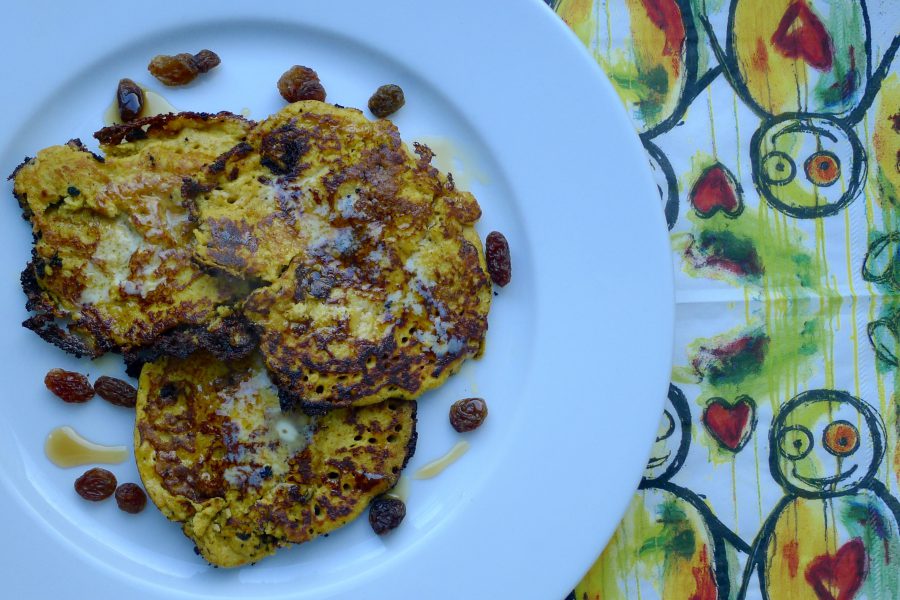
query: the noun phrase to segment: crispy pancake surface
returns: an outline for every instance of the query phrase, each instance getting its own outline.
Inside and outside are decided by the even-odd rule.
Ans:
[[[224,362],[199,352],[186,359],[166,358],[144,367],[140,380],[135,432],[135,452],[141,478],[152,500],[170,520],[181,522],[185,534],[194,541],[204,558],[216,565],[230,567],[255,561],[288,544],[304,542],[342,526],[360,514],[372,498],[392,488],[416,446],[416,403],[392,401],[366,407],[335,410],[321,416],[281,412],[276,391],[258,354],[239,361]]]
[[[482,353],[491,293],[482,247],[474,226],[482,211],[471,194],[456,189],[451,180],[431,166],[432,151],[418,144],[414,155],[402,143],[396,127],[387,120],[371,122],[358,111],[316,102],[297,102],[258,124],[244,142],[219,158],[193,186],[198,222],[194,245],[198,261],[231,274],[267,282],[246,300],[243,313],[260,328],[262,352],[286,407],[299,404],[309,412],[370,404],[389,398],[412,399],[440,384],[468,358]]]
[[[77,140],[42,150],[14,172],[14,192],[32,226],[35,242],[32,260],[21,277],[30,310],[37,312],[25,324],[49,341],[77,355],[97,356],[109,350],[127,350],[151,344],[166,332],[221,329],[245,345],[248,337],[222,322],[230,316],[229,304],[247,293],[249,287],[233,277],[211,276],[194,264],[190,245],[194,228],[182,195],[183,179],[199,172],[204,166],[244,139],[253,123],[225,112],[217,115],[182,113],[147,118],[128,125],[110,127],[96,133],[106,158],[92,154]],[[57,325],[57,319],[67,321],[67,330]]]

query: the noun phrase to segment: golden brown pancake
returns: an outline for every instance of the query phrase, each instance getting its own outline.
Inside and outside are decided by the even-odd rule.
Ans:
[[[222,362],[202,352],[185,359],[166,358],[145,366],[140,379],[135,432],[135,452],[140,475],[151,499],[170,520],[181,522],[184,533],[194,541],[203,557],[215,565],[229,567],[257,561],[282,546],[304,542],[333,530],[356,518],[374,497],[392,488],[415,448],[416,403],[391,401],[365,407],[335,410],[320,416],[281,412],[276,391],[258,354],[239,361]]]
[[[370,404],[389,398],[412,399],[439,385],[468,358],[482,353],[491,293],[481,243],[473,225],[482,213],[472,194],[456,189],[451,180],[431,166],[432,151],[417,144],[415,155],[402,143],[396,127],[388,121],[368,121],[360,111],[309,101],[294,103],[257,125],[244,142],[212,164],[203,178],[193,184],[198,221],[195,248],[198,261],[228,273],[264,282],[247,300],[243,312],[260,329],[262,354],[287,407],[298,404],[308,411]]]
[[[194,227],[181,191],[186,177],[195,175],[206,165],[244,139],[253,123],[225,112],[217,115],[183,113],[147,118],[128,125],[113,126],[96,133],[106,158],[92,154],[77,140],[42,150],[14,172],[14,192],[32,226],[35,242],[32,260],[22,277],[29,309],[37,313],[24,324],[70,353],[95,357],[109,350],[132,351],[167,339],[170,345],[179,346],[188,339],[205,346],[253,345],[245,328],[236,327],[230,305],[250,290],[244,283],[230,276],[212,276],[194,263],[190,246]],[[67,322],[66,330],[56,320]]]

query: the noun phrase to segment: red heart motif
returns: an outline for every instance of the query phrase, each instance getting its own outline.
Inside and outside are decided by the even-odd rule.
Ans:
[[[741,199],[741,188],[729,170],[720,163],[716,163],[703,171],[691,190],[689,197],[691,203],[698,215],[704,218],[709,218],[721,209],[728,217],[735,218],[743,211],[743,203]]]
[[[710,400],[702,416],[702,421],[712,437],[718,441],[724,448],[733,452],[739,452],[748,441],[756,425],[755,404],[749,396],[742,395],[738,397],[734,403],[729,405],[721,398],[714,398]]]
[[[821,600],[851,600],[860,588],[867,574],[867,557],[864,542],[859,538],[855,538],[845,544],[833,555],[827,554],[816,557],[809,565],[805,572],[806,581],[811,585],[817,597]]]
[[[821,71],[828,71],[833,65],[833,52],[832,41],[822,22],[808,6],[804,0],[799,0],[789,5],[771,39],[774,46],[783,56],[790,58],[801,58],[808,64]]]

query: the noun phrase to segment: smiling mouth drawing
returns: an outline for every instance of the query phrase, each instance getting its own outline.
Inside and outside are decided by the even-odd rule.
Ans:
[[[665,455],[666,456],[652,458],[648,461],[647,466],[648,469],[654,468],[660,466],[666,462],[672,453],[670,452]]]
[[[850,477],[857,469],[858,465],[854,465],[851,469],[842,474],[831,477],[823,478],[809,478],[801,476],[797,473],[796,468],[793,469],[793,475],[802,482],[815,487],[824,487],[831,484],[835,484]]]

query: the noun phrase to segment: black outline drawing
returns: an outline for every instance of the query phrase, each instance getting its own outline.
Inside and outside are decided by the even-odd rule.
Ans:
[[[864,280],[878,284],[885,284],[896,290],[900,290],[900,281],[894,279],[894,263],[896,256],[891,256],[888,261],[885,270],[880,274],[875,273],[870,267],[870,258],[874,258],[878,256],[892,243],[900,242],[900,232],[891,232],[875,239],[870,243],[864,259],[861,273]],[[896,253],[898,249],[895,248],[894,252]]]
[[[900,358],[897,357],[892,348],[886,347],[878,342],[876,338],[876,331],[882,327],[886,328],[896,341],[900,338],[898,335],[897,320],[900,314],[895,313],[891,316],[882,318],[872,321],[867,324],[867,335],[870,343],[874,350],[876,357],[888,365],[894,367],[900,366]]]
[[[739,182],[732,172],[721,161],[717,161],[704,168],[700,175],[693,183],[688,193],[688,198],[690,206],[694,209],[695,214],[701,218],[708,219],[721,212],[728,218],[734,219],[742,214],[745,207],[743,199],[743,189]],[[698,183],[706,177],[708,173],[715,169],[719,169],[723,171],[731,186],[734,191],[737,203],[737,209],[729,211],[720,206],[716,206],[710,212],[701,212],[694,203],[695,191]]]
[[[714,439],[719,447],[724,450],[736,454],[741,451],[752,437],[756,429],[757,421],[757,409],[756,404],[752,397],[743,394],[736,397],[734,401],[730,403],[721,397],[713,397],[709,398],[702,413],[700,421],[710,437]],[[707,414],[711,406],[718,403],[729,409],[733,409],[737,404],[745,403],[749,405],[750,409],[749,419],[744,432],[736,447],[732,448],[721,440],[717,433],[711,428],[707,422]]]
[[[679,212],[679,196],[677,180],[675,173],[667,156],[663,153],[661,149],[649,140],[641,140],[651,160],[655,162],[664,176],[666,185],[665,189],[658,187],[661,199],[664,205],[664,212],[668,228],[671,230],[677,220]]]
[[[767,589],[766,558],[765,553],[779,519],[787,506],[797,498],[822,499],[852,495],[860,489],[869,489],[883,502],[900,528],[900,503],[875,476],[885,454],[885,427],[876,410],[867,403],[844,391],[825,389],[816,389],[800,393],[781,407],[772,424],[769,433],[769,467],[771,475],[784,491],[785,495],[777,504],[762,526],[753,543],[745,566],[743,580],[737,596],[738,600],[744,599],[755,570],[758,577],[760,591],[764,600],[771,600]],[[789,458],[780,444],[781,431],[802,430],[808,435],[809,445],[798,453],[796,459],[809,455],[815,442],[814,437],[804,426],[784,426],[787,416],[797,407],[807,403],[820,401],[849,403],[862,415],[872,438],[872,455],[867,471],[858,483],[842,491],[823,491],[811,492],[794,486],[787,480],[779,466],[779,455]],[[818,479],[812,482],[818,484]]]
[[[731,587],[729,576],[727,550],[725,544],[726,540],[738,550],[749,554],[750,546],[720,521],[700,496],[688,489],[674,484],[670,480],[681,468],[687,456],[691,441],[692,421],[689,405],[683,392],[675,385],[669,384],[668,398],[677,413],[671,416],[667,408],[664,412],[672,423],[666,435],[659,437],[657,441],[665,439],[674,433],[674,419],[677,419],[682,428],[681,438],[674,458],[666,469],[658,476],[650,478],[644,477],[638,487],[638,490],[659,489],[670,493],[694,507],[702,517],[709,532],[713,548],[711,563],[717,589],[717,598],[726,599],[730,597]],[[564,600],[577,600],[573,590]]]
[[[713,52],[730,84],[744,103],[763,120],[753,136],[751,143],[751,161],[753,181],[760,194],[774,208],[796,218],[820,218],[838,213],[859,195],[867,170],[867,157],[863,146],[852,127],[861,121],[874,99],[890,69],[891,64],[900,46],[900,34],[896,35],[881,58],[879,66],[873,70],[872,64],[871,29],[866,0],[853,0],[859,2],[865,34],[864,51],[867,58],[865,70],[865,88],[857,104],[845,115],[820,112],[803,113],[799,112],[772,114],[759,105],[751,96],[739,70],[735,48],[734,24],[737,2],[743,0],[731,0],[727,23],[726,46],[723,50],[709,20],[704,0],[698,18],[709,37]],[[835,125],[845,134],[853,149],[853,165],[848,187],[838,202],[822,206],[804,207],[786,205],[773,195],[760,173],[763,159],[759,157],[759,144],[770,129],[786,119],[796,120],[804,127],[815,127],[808,123],[814,119],[825,120]]]

